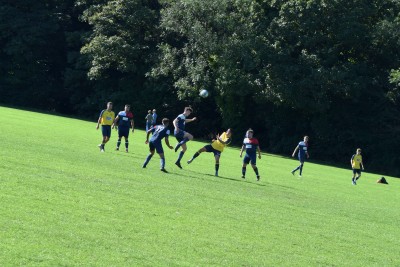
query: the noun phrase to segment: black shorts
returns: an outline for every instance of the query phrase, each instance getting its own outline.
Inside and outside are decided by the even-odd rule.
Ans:
[[[222,152],[217,150],[212,147],[212,145],[207,145],[203,147],[206,149],[206,152],[213,152],[214,156],[219,156],[219,158]]]
[[[361,175],[361,169],[353,169],[353,174],[357,174]]]
[[[103,125],[101,126],[102,130],[102,135],[106,137],[110,137],[111,135],[111,125]]]

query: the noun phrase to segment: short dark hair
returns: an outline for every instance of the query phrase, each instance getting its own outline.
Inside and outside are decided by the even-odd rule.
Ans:
[[[163,124],[169,124],[169,119],[167,118],[163,118],[162,121]]]
[[[124,106],[129,108],[132,107],[128,104],[127,104]]]
[[[185,107],[184,111],[185,109],[185,111],[188,110],[191,112],[193,112],[193,110],[191,106],[187,106],[189,107]]]

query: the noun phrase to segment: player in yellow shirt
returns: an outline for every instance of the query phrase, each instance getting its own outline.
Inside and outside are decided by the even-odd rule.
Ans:
[[[112,102],[108,102],[107,105],[107,109],[102,110],[100,114],[96,128],[97,129],[99,129],[99,125],[101,124],[103,139],[102,138],[102,143],[97,146],[99,147],[101,152],[104,152],[104,148],[105,144],[109,141],[111,134],[111,127],[113,123],[115,118],[115,114],[112,110],[113,104]]]
[[[232,133],[231,129],[226,130],[228,131],[222,133],[221,135],[217,135],[216,137],[217,138],[212,140],[212,143],[205,146],[195,153],[191,159],[186,162],[189,164],[197,157],[203,152],[212,152],[214,153],[215,161],[215,176],[218,176],[219,166],[219,161],[221,154],[226,146],[231,142],[231,139]]]
[[[353,172],[352,183],[354,185],[356,185],[356,181],[360,178],[361,174],[361,170],[364,170],[364,166],[362,160],[361,150],[359,147],[356,151],[356,154],[353,155],[351,159],[351,164]],[[357,173],[357,178],[356,176]]]

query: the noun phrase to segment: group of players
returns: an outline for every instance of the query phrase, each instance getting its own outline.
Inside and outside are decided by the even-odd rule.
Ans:
[[[145,143],[149,145],[150,152],[146,158],[142,167],[145,169],[156,151],[160,157],[160,168],[162,172],[168,172],[165,168],[165,157],[161,139],[165,139],[166,146],[176,152],[181,149],[175,164],[178,168],[182,169],[181,161],[187,149],[187,142],[193,139],[193,135],[184,130],[186,123],[195,121],[197,117],[188,118],[193,111],[191,107],[184,107],[184,112],[176,117],[173,121],[174,131],[174,136],[178,142],[175,147],[171,146],[168,138],[171,133],[169,129],[170,122],[168,118],[162,118],[162,124],[153,126],[145,130],[147,133]],[[132,113],[129,105],[125,105],[124,110],[119,112],[116,117],[112,109],[112,102],[107,102],[107,109],[102,110],[99,117],[97,125],[97,130],[101,124],[103,138],[102,143],[98,145],[101,152],[104,152],[106,143],[110,140],[111,130],[118,126],[118,138],[116,150],[120,149],[122,137],[125,139],[125,146],[126,152],[128,152],[129,142],[129,132],[134,132],[134,122]],[[247,165],[250,163],[256,175],[257,181],[261,179],[256,165],[257,153],[260,160],[261,158],[261,152],[258,141],[254,136],[254,131],[250,129],[246,131],[240,153],[241,158],[244,151],[246,152],[243,159],[242,172],[242,178],[245,179]],[[201,153],[206,152],[213,153],[215,160],[215,176],[218,176],[220,156],[226,146],[231,143],[232,129],[228,129],[215,137],[211,143],[206,145],[196,152],[186,163],[191,164]],[[305,136],[303,140],[299,142],[292,154],[292,158],[297,154],[300,165],[290,172],[294,175],[299,169],[299,175],[301,178],[304,164],[304,162],[309,158],[308,149],[309,136]],[[352,184],[356,186],[356,181],[361,177],[361,169],[364,170],[361,153],[361,149],[358,148],[355,155],[351,157],[351,164],[353,171]]]

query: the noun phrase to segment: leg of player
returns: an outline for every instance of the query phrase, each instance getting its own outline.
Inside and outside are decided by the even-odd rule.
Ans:
[[[181,145],[182,149],[178,156],[178,158],[176,162],[175,161],[175,165],[179,167],[181,170],[182,168],[182,167],[180,163],[181,160],[183,156],[187,149],[187,145],[186,144],[182,144],[184,145]]]
[[[186,144],[188,141],[193,140],[193,136],[189,133],[185,132],[184,137],[183,135],[183,140],[178,143],[175,147],[175,151],[176,153],[179,148],[180,147]]]
[[[219,164],[220,155],[215,155],[215,176],[217,176],[218,178]]]
[[[257,179],[258,182],[260,179],[260,178],[257,166],[255,165],[257,164],[251,164],[252,167],[256,175]]]
[[[206,150],[204,147],[202,148],[193,155],[191,159],[186,162],[189,164],[203,152],[207,151]]]
[[[301,178],[303,169],[304,164],[305,163],[301,162],[299,168],[300,166],[300,170],[299,175]]]
[[[153,156],[155,151],[154,149],[150,149],[150,152],[147,157],[142,167],[145,168],[146,168],[147,165]]]
[[[246,169],[247,164],[245,163],[243,163],[242,168],[242,177],[241,178],[245,179]]]
[[[119,136],[117,142],[116,150],[118,151],[121,143],[122,136]]]
[[[125,144],[126,152],[128,152],[129,142],[128,138],[129,137],[125,136]]]
[[[164,153],[159,153],[160,159],[160,170],[163,172],[168,173],[165,168],[165,162]]]

